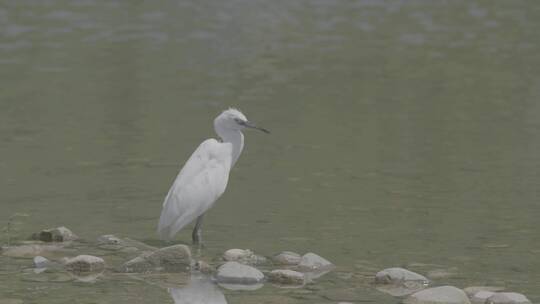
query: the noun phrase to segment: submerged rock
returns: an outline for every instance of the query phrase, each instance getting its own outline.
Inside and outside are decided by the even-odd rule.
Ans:
[[[92,272],[98,272],[104,270],[105,266],[105,262],[102,258],[94,256],[88,255],[80,255],[73,258],[66,260],[65,265],[66,269],[73,272],[77,273]]]
[[[217,282],[227,284],[254,284],[261,283],[264,279],[264,274],[256,268],[233,261],[224,263],[218,270],[216,277]]]
[[[145,253],[123,264],[119,270],[122,272],[149,272],[154,271],[177,272],[182,272],[189,271],[192,265],[191,252],[188,246],[181,244],[162,248],[150,253]]]
[[[58,257],[62,255],[68,254],[74,251],[66,249],[62,245],[42,244],[26,244],[26,245],[2,247],[1,253],[5,256],[17,258],[33,258],[37,256],[52,257]]]
[[[486,303],[491,304],[529,304],[531,303],[529,299],[522,294],[513,292],[498,292],[493,295],[487,299]]]
[[[296,271],[279,269],[278,270],[274,270],[269,273],[268,276],[270,282],[286,285],[303,285],[305,282],[305,275],[302,273]]]
[[[247,249],[228,249],[223,255],[223,259],[226,261],[234,261],[245,264],[252,265],[263,263],[266,261],[266,258],[258,255],[255,255],[251,250]]]
[[[392,268],[388,268],[378,272],[375,276],[375,283],[380,284],[400,284],[407,281],[418,281],[424,284],[429,284],[429,280],[425,277],[417,273],[408,270],[403,268],[396,267]]]
[[[332,263],[325,259],[320,256],[313,253],[308,253],[303,256],[302,256],[300,261],[298,265],[298,268],[303,271],[323,271],[332,269],[334,266]]]
[[[33,234],[32,239],[41,241],[46,242],[63,242],[77,240],[78,236],[74,234],[71,230],[63,226],[42,230],[41,232]]]
[[[158,250],[158,248],[151,246],[139,241],[128,238],[121,238],[111,234],[107,235],[103,235],[98,238],[98,247],[102,249],[109,250],[116,250],[129,253],[135,252],[146,251],[154,251]]]
[[[470,304],[469,299],[463,290],[457,288],[452,286],[440,286],[419,291],[407,297],[403,302],[405,304],[465,304]]]
[[[214,273],[216,269],[205,261],[200,260],[196,262],[194,266],[194,269],[204,274],[210,274]]]
[[[272,259],[276,264],[285,265],[292,265],[290,266],[298,265],[300,262],[302,257],[297,253],[288,251],[284,251],[274,256]]]

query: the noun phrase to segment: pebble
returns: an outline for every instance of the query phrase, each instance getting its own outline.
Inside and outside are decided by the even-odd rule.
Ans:
[[[70,271],[77,273],[88,272],[97,272],[103,270],[105,267],[105,262],[102,258],[94,256],[88,255],[80,255],[73,258],[68,259],[65,263],[65,267]]]

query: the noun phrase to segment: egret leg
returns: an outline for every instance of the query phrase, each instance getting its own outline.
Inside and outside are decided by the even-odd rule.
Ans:
[[[202,231],[201,229],[204,213],[197,218],[195,226],[192,233],[192,238],[193,244],[197,245],[201,244],[202,240]]]

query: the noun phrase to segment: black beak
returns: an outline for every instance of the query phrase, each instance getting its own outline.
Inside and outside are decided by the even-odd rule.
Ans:
[[[243,126],[261,131],[265,133],[270,134],[270,131],[266,129],[259,127],[252,123],[248,121],[246,121],[242,123]]]

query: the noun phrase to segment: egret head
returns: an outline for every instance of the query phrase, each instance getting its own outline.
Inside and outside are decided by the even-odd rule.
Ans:
[[[251,128],[259,130],[266,133],[270,133],[269,131],[263,128],[258,127],[254,124],[247,120],[244,114],[238,110],[233,108],[223,111],[214,121],[214,127],[219,136],[221,131],[241,131],[246,128]]]

